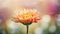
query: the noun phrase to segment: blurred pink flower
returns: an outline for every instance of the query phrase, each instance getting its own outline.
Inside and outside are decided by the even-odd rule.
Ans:
[[[52,2],[48,2],[47,5],[47,12],[46,13],[50,15],[55,15],[57,12],[57,4],[56,4]]]

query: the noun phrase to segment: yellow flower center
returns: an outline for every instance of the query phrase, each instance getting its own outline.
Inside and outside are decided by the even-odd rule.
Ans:
[[[34,16],[35,14],[32,12],[29,12],[21,14],[18,16],[23,19],[26,19]]]

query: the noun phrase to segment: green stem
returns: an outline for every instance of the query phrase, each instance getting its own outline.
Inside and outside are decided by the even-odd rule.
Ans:
[[[26,24],[27,30],[26,34],[28,34],[28,30],[29,26],[27,25]]]

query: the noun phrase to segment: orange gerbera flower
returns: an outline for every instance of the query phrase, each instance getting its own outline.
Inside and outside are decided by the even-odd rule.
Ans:
[[[25,13],[26,9],[22,14],[18,14],[15,18],[14,16],[14,20],[18,22],[25,23],[36,22],[39,20],[40,20],[40,16],[36,11],[35,13],[33,9],[32,11],[30,10],[29,10],[26,12]]]

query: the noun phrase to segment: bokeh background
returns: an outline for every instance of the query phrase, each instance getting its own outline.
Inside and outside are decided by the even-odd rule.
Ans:
[[[19,13],[20,12],[22,12],[22,10],[27,9],[36,9],[39,13],[41,17],[41,20],[37,22],[39,23],[34,23],[30,25],[29,26],[29,34],[60,34],[60,0],[0,0],[0,25],[1,23],[0,28],[0,34],[26,34],[26,26],[20,23],[15,23],[15,22],[11,20],[12,16],[13,16]]]

